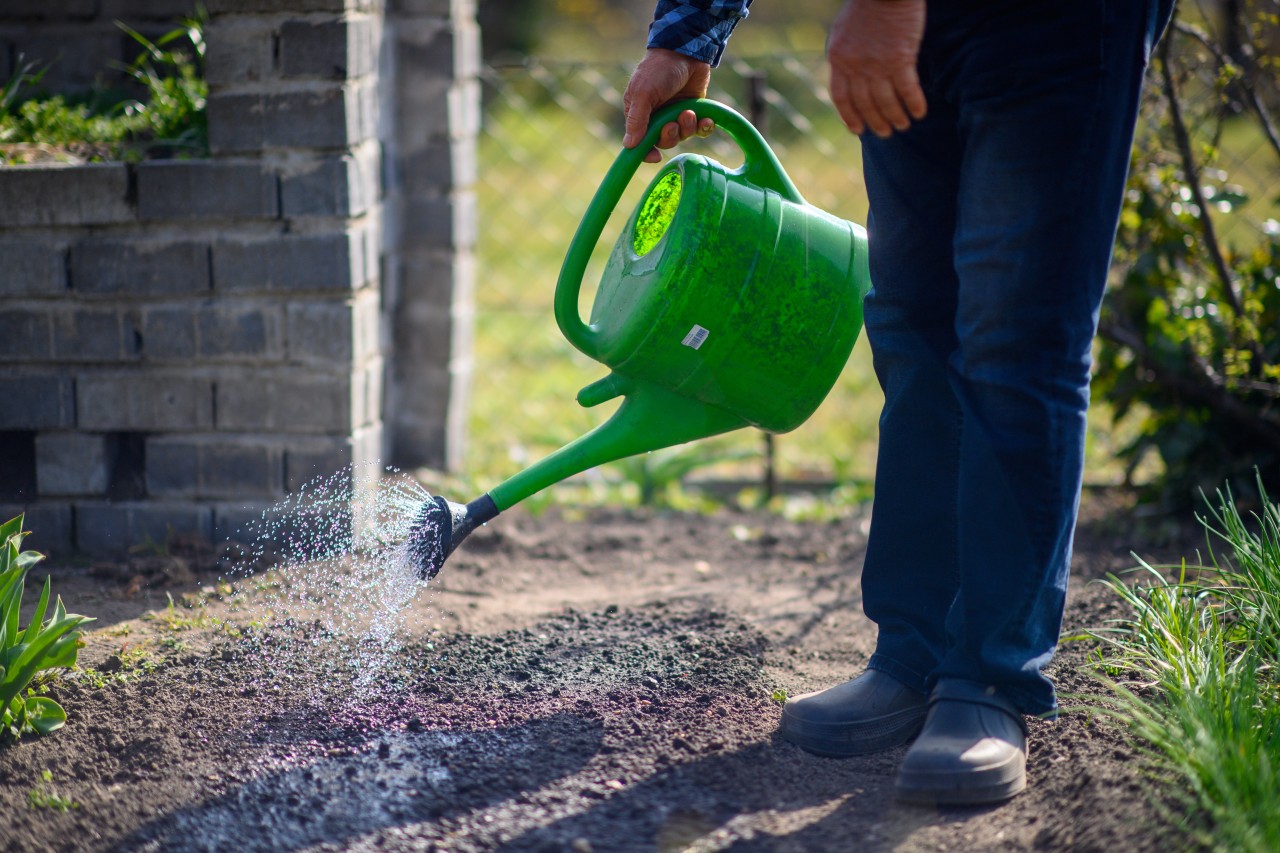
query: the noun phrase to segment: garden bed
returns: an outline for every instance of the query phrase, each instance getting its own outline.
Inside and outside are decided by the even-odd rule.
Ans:
[[[157,850],[678,850],[1160,850],[1173,844],[1146,790],[1138,756],[1119,733],[1083,709],[1103,695],[1080,670],[1088,647],[1068,643],[1052,666],[1068,712],[1055,722],[1031,722],[1030,790],[1002,807],[937,810],[895,804],[891,789],[901,750],[846,761],[814,757],[775,739],[779,689],[796,695],[858,674],[873,646],[873,627],[861,615],[857,570],[864,552],[866,519],[803,524],[764,514],[695,515],[601,510],[579,515],[509,513],[475,533],[402,615],[394,642],[354,644],[317,621],[280,620],[281,584],[265,575],[238,580],[233,594],[219,581],[213,553],[192,551],[55,572],[55,585],[72,611],[98,616],[80,660],[87,673],[58,682],[54,693],[70,715],[64,730],[0,748],[0,805],[12,849]],[[1087,581],[1134,564],[1130,549],[1158,561],[1188,554],[1200,541],[1194,526],[1136,526],[1121,498],[1093,495],[1079,534],[1065,634],[1121,614],[1115,595]]]

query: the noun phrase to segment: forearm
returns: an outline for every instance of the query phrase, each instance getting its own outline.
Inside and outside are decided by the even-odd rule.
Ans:
[[[752,0],[658,0],[654,18],[649,30],[648,47],[668,49],[714,66],[719,63],[728,40],[738,22],[747,16]]]

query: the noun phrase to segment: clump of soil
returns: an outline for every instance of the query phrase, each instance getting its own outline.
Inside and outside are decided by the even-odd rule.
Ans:
[[[601,510],[582,519],[509,513],[472,535],[405,617],[405,632],[376,666],[315,624],[265,620],[250,606],[256,578],[238,581],[235,596],[199,571],[187,589],[127,588],[128,581],[63,570],[54,580],[71,610],[101,617],[81,657],[89,676],[63,679],[54,688],[71,721],[54,735],[0,748],[0,809],[6,815],[4,845],[21,850],[788,850],[1158,850],[1173,843],[1149,800],[1139,759],[1122,735],[1088,710],[1103,694],[1081,670],[1088,646],[1070,642],[1052,666],[1067,712],[1055,722],[1031,721],[1030,790],[1001,807],[936,810],[896,804],[891,789],[902,749],[844,761],[815,757],[776,739],[778,689],[796,694],[852,677],[861,671],[874,642],[874,627],[861,616],[858,581],[867,520],[801,524],[766,515],[729,512],[715,517]],[[1120,614],[1113,597],[1085,580],[1133,564],[1129,549],[1161,559],[1107,524],[1116,507],[1094,501],[1079,535],[1066,635]],[[75,805],[33,807],[29,795],[37,788]]]

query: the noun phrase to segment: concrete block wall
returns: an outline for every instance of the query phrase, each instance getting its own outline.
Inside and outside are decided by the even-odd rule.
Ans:
[[[388,179],[385,206],[384,284],[396,357],[391,363],[387,387],[391,402],[387,426],[398,461],[405,466],[430,465],[456,469],[465,447],[465,416],[472,375],[471,338],[474,321],[474,280],[476,139],[480,126],[480,34],[473,0],[389,0],[382,61],[391,84],[383,89],[384,149]]]
[[[455,240],[455,225],[419,221],[407,228],[405,208],[453,203],[454,190],[436,180],[424,182],[386,164],[384,151],[419,153],[416,137],[380,112],[409,113],[396,100],[424,84],[445,101],[456,86],[450,68],[389,62],[381,54],[399,27],[468,31],[475,9],[457,2],[381,4],[380,0],[207,0],[210,19],[206,30],[210,159],[0,168],[0,391],[11,404],[0,408],[0,515],[27,511],[31,546],[51,554],[109,554],[180,533],[197,533],[216,542],[311,479],[351,466],[377,462],[444,467],[455,455],[461,414],[447,409],[459,396],[447,382],[424,402],[414,386],[389,395],[386,387],[424,370],[434,383],[465,375],[448,351],[400,370],[396,360],[422,353],[399,350],[393,329],[415,341],[420,331],[403,326],[406,316],[436,337],[454,338],[447,318],[469,318],[469,239]],[[445,120],[424,144],[475,142]],[[0,13],[0,35],[16,14],[7,5]],[[404,423],[393,446],[387,423]],[[414,75],[418,85],[393,78],[399,72]],[[398,417],[396,401],[413,415]]]

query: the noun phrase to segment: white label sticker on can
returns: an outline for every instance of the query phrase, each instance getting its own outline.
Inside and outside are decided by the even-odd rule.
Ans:
[[[682,340],[682,344],[697,350],[705,342],[710,332],[705,328],[699,325],[695,324]]]

